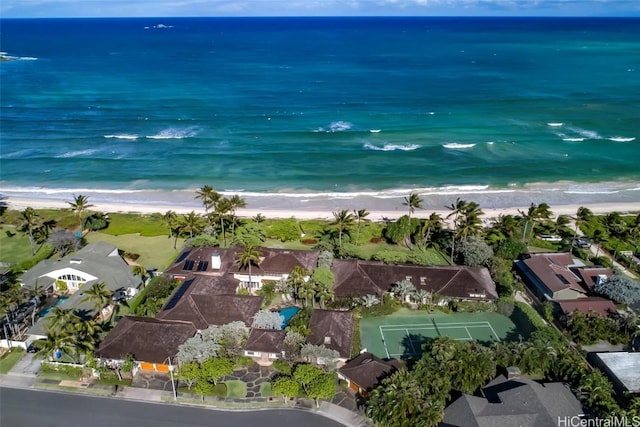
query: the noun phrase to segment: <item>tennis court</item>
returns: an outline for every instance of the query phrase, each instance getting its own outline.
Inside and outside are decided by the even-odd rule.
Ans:
[[[515,330],[515,326],[507,317],[494,313],[461,313],[452,315],[440,314],[425,316],[397,317],[390,316],[362,319],[360,327],[362,345],[369,351],[383,358],[415,357],[422,355],[422,346],[427,340],[442,336],[447,336],[459,341],[477,341],[485,343],[497,342],[502,340]]]

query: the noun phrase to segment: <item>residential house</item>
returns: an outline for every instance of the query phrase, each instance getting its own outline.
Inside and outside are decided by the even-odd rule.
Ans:
[[[621,395],[628,394],[640,396],[640,352],[603,352],[601,353],[589,353],[588,359],[592,365],[598,367],[612,382],[616,391]]]
[[[251,266],[251,280],[249,276],[249,266],[240,266],[237,257],[243,250],[240,246],[230,248],[186,248],[165,273],[175,278],[183,280],[190,276],[227,276],[228,281],[232,277],[236,282],[238,287],[248,289],[253,293],[262,287],[264,283],[270,282],[277,283],[286,278],[295,267],[301,267],[310,271],[316,268],[319,255],[319,251],[277,249],[273,248],[255,248],[260,254],[260,262]]]
[[[245,344],[244,351],[244,355],[253,358],[259,364],[263,366],[271,365],[275,360],[285,356],[284,345],[284,340],[287,332],[283,330],[270,330],[253,328],[250,333]]]
[[[190,322],[158,319],[146,317],[128,316],[122,318],[104,340],[94,354],[107,365],[121,363],[130,353],[136,363],[135,370],[167,372],[173,365],[173,361],[178,351],[178,347],[196,334],[197,328]]]
[[[341,311],[318,309],[314,309],[310,319],[309,326],[311,334],[307,339],[307,343],[319,346],[323,346],[330,349],[335,350],[339,353],[340,357],[339,361],[343,363],[351,357],[353,333],[354,326],[352,313],[349,311]]]
[[[100,315],[107,318],[111,313],[111,306],[104,307],[100,313],[96,313],[92,302],[86,299],[85,291],[89,289],[96,283],[105,283],[105,290],[113,292],[122,291],[134,296],[142,282],[140,278],[132,274],[131,268],[118,253],[118,249],[113,245],[103,242],[91,243],[73,254],[55,261],[49,260],[42,261],[23,275],[21,279],[21,285],[26,288],[41,286],[49,292],[56,292],[61,295],[55,305],[62,309],[71,309],[81,317],[88,320]],[[47,311],[26,333],[33,339],[41,339],[46,337],[46,327],[50,313]]]
[[[359,355],[345,363],[338,371],[338,377],[343,380],[347,381],[347,385],[350,389],[364,397],[368,397],[368,394],[385,378],[403,367],[403,363],[395,359],[387,360],[383,360],[371,353],[363,351]]]
[[[525,282],[536,296],[542,301],[549,300],[570,300],[587,297],[588,287],[582,285],[582,278],[575,271],[577,267],[583,266],[579,260],[574,260],[570,253],[541,253],[539,254],[531,254],[530,257],[516,262],[516,268]]]
[[[502,427],[510,427],[514,426],[527,427],[570,425],[570,420],[578,420],[583,411],[580,403],[572,393],[568,386],[562,383],[547,383],[541,384],[529,379],[520,376],[518,368],[509,368],[507,375],[501,375],[491,382],[481,390],[480,396],[476,396],[464,394],[446,408],[441,427],[479,427],[483,426]],[[559,425],[559,420],[567,421]]]
[[[213,325],[221,325],[236,321],[241,321],[250,326],[256,313],[260,310],[264,297],[243,295],[214,293],[218,291],[224,292],[226,286],[224,281],[218,282],[194,277],[184,281],[157,315],[155,318],[169,320],[179,320],[193,323],[197,329],[202,330]]]
[[[559,320],[565,324],[573,313],[580,312],[589,316],[597,316],[608,317],[617,313],[617,309],[614,303],[610,300],[599,297],[586,297],[573,300],[560,300],[556,302],[560,310],[560,318]]]
[[[354,260],[334,260],[332,267],[335,277],[335,282],[333,290],[337,298],[358,297],[370,294],[380,297],[385,293],[391,291],[394,284],[403,280],[408,280],[418,289],[424,290],[430,294],[451,299],[472,300],[496,300],[498,297],[495,284],[486,268],[461,266],[436,266],[432,267],[411,265],[389,265],[379,262]]]

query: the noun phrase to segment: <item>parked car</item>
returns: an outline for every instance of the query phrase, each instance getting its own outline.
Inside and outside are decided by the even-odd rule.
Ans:
[[[125,300],[126,300],[128,295],[127,294],[124,290],[118,290],[113,293],[112,300],[118,302]]]
[[[586,237],[583,236],[576,239],[575,244],[576,242],[576,245],[582,248],[589,248],[591,244],[590,239]]]
[[[553,242],[558,242],[562,241],[562,237],[558,235],[543,234],[539,236],[539,238],[540,240]]]

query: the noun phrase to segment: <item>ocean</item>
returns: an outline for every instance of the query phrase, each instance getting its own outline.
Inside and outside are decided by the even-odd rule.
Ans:
[[[585,203],[615,201],[640,202],[640,19],[606,18],[179,18],[0,20],[0,51],[16,60],[0,61],[0,195],[68,199],[71,193],[90,194],[93,201],[124,202],[193,201],[193,190],[205,184],[257,200],[354,200],[360,197],[400,198],[413,190],[440,203],[459,196],[484,200],[494,206],[537,201]]]

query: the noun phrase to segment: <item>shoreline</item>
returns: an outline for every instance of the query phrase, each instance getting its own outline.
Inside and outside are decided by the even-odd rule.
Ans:
[[[351,211],[365,208],[369,213],[368,220],[377,221],[394,220],[408,213],[407,207],[402,205],[403,197],[383,199],[377,199],[370,197],[361,197],[345,200],[331,200],[335,203],[322,205],[317,203],[307,204],[285,198],[285,200],[272,200],[268,203],[256,208],[251,204],[257,200],[246,196],[247,208],[237,210],[238,217],[251,217],[261,214],[267,218],[294,218],[302,220],[315,219],[333,219],[333,211],[345,209]],[[90,210],[108,213],[135,213],[142,214],[163,213],[172,210],[179,214],[184,214],[194,211],[201,214],[205,212],[198,199],[193,198],[188,204],[184,199],[179,203],[167,200],[132,200],[124,202],[113,202],[89,195],[89,203],[93,205]],[[574,215],[580,206],[585,206],[595,214],[604,214],[615,211],[623,213],[640,213],[640,202],[626,202],[578,203],[554,204],[548,202],[555,217],[562,215]],[[68,209],[72,196],[67,199],[5,196],[3,202],[11,209],[20,210],[30,207],[37,209]],[[478,202],[483,211],[485,220],[496,218],[500,215],[518,215],[520,210],[526,211],[531,204],[514,204],[510,206],[487,206],[472,197],[460,197],[465,200]],[[451,196],[451,202],[437,206],[425,198],[423,209],[417,209],[412,215],[417,218],[424,218],[435,212],[444,218],[451,212],[445,207],[452,203],[457,196]],[[542,201],[533,201],[533,203],[541,203]]]

